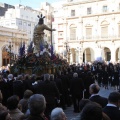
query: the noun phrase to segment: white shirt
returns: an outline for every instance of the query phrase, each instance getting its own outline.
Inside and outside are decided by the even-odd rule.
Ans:
[[[107,106],[118,107],[116,105],[109,103],[108,102]]]
[[[90,97],[90,98],[94,96],[97,96],[99,94],[92,94]]]

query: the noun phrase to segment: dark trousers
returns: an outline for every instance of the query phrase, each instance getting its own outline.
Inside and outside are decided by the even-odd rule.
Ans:
[[[74,108],[74,112],[79,112],[80,111],[79,108],[79,103],[82,98],[82,95],[72,95],[72,99]]]
[[[50,120],[50,115],[52,110],[56,107],[55,104],[46,104],[45,115],[48,119],[49,120]]]

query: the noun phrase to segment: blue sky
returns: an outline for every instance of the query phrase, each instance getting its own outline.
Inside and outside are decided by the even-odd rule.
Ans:
[[[7,3],[12,5],[21,4],[27,6],[29,6],[33,8],[39,8],[40,6],[41,1],[42,2],[46,2],[45,1],[49,3],[51,3],[55,1],[58,1],[56,0],[0,0],[1,3]]]

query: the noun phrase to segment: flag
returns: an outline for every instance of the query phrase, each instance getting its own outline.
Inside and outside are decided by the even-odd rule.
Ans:
[[[19,55],[21,58],[22,54],[22,41],[19,48]]]
[[[43,51],[43,47],[44,48],[42,43],[41,45],[40,43],[40,51]]]
[[[25,55],[25,42],[23,42],[22,51],[22,56]]]
[[[51,51],[50,49],[51,54],[51,58],[53,61],[54,58],[54,53],[53,52],[54,48],[53,50],[53,45],[51,45]]]
[[[21,58],[24,54],[25,56],[25,42],[23,43],[21,42],[19,50],[19,55]]]
[[[51,45],[51,55],[53,55],[53,45]]]
[[[33,41],[31,41],[28,47],[27,52],[28,53],[33,53]]]

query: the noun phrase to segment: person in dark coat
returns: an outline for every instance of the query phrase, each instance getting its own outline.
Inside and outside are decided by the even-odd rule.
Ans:
[[[74,107],[74,112],[79,112],[79,101],[83,98],[83,94],[84,86],[83,82],[81,78],[78,78],[78,74],[76,73],[74,73],[73,76],[71,83],[70,92],[72,96],[72,99]]]
[[[108,67],[109,80],[109,85],[112,86],[112,80],[114,69],[112,64],[109,64]]]
[[[91,97],[89,99],[92,101],[97,103],[101,105],[102,109],[103,108],[107,105],[108,101],[107,98],[103,97],[99,95],[98,96],[98,91],[99,93],[100,89],[99,85],[95,84],[91,84],[89,90],[89,91],[91,95]]]
[[[62,82],[60,78],[59,79],[57,75],[56,75],[54,80],[59,91],[60,95],[60,104],[57,106],[63,107],[61,108],[66,109],[65,103],[65,99],[63,94],[64,94]]]
[[[90,95],[89,90],[89,86],[95,82],[91,71],[87,72],[87,74],[83,73],[81,74],[84,84],[85,91],[84,92],[84,97],[87,99],[89,99]],[[84,74],[84,75],[83,76],[83,74]]]
[[[24,112],[25,114],[28,108],[28,101],[31,95],[32,97],[33,93],[31,90],[26,90],[24,93],[24,95],[23,100],[22,98],[19,102],[20,107],[21,106],[23,114]]]
[[[7,80],[8,85],[8,89],[9,91],[8,90],[9,96],[9,97],[13,95],[13,80],[14,82],[13,74],[9,74],[8,77],[8,82]]]
[[[60,101],[60,94],[58,89],[55,83],[56,82],[50,81],[50,75],[49,74],[45,74],[44,77],[44,81],[42,81],[38,82],[38,83],[35,88],[36,93],[39,94],[43,94],[45,97],[47,104],[46,105],[46,109],[45,113],[48,118],[49,118],[49,116],[53,108],[54,109],[56,106],[56,99],[59,103]]]
[[[65,103],[68,107],[69,105],[69,79],[67,75],[66,75],[62,72],[60,72],[59,79],[60,77],[63,87],[63,91],[64,91],[63,95],[65,100]]]
[[[2,93],[3,97],[3,99],[2,104],[5,105],[6,105],[8,97],[9,97],[9,91],[8,80],[6,75],[5,73],[2,79],[2,75],[0,75],[0,89]]]
[[[107,68],[106,66],[104,71],[103,69],[103,78],[102,82],[104,87],[106,88],[104,89],[108,89],[108,76],[109,78]]]
[[[114,92],[110,93],[110,94],[108,98],[108,104],[103,108],[103,112],[107,114],[110,118],[112,120],[120,120],[120,109],[119,111],[120,103],[120,93],[118,92]]]
[[[30,83],[32,87],[32,83],[30,82],[30,78],[29,74],[26,74],[24,77],[23,83],[26,91],[28,88],[30,91],[31,87],[30,89]]]
[[[90,103],[86,104],[81,113],[81,119],[79,120],[103,120],[102,107],[101,107],[97,104],[93,103]]]
[[[19,96],[20,100],[21,98],[22,100],[24,93],[25,88],[24,90],[23,78],[22,75],[18,75],[17,80],[16,79],[13,83],[13,94]]]
[[[112,80],[112,86],[114,86],[115,90],[118,90],[119,88],[119,72],[116,67],[117,66],[114,66],[113,79],[112,78],[113,82]]]
[[[14,95],[10,97],[7,99],[7,107],[11,116],[13,120],[23,120],[24,116],[24,114],[18,109],[19,97],[16,95]]]
[[[97,78],[99,86],[101,86],[103,74],[102,66],[100,64],[97,71],[98,77],[99,78]]]

